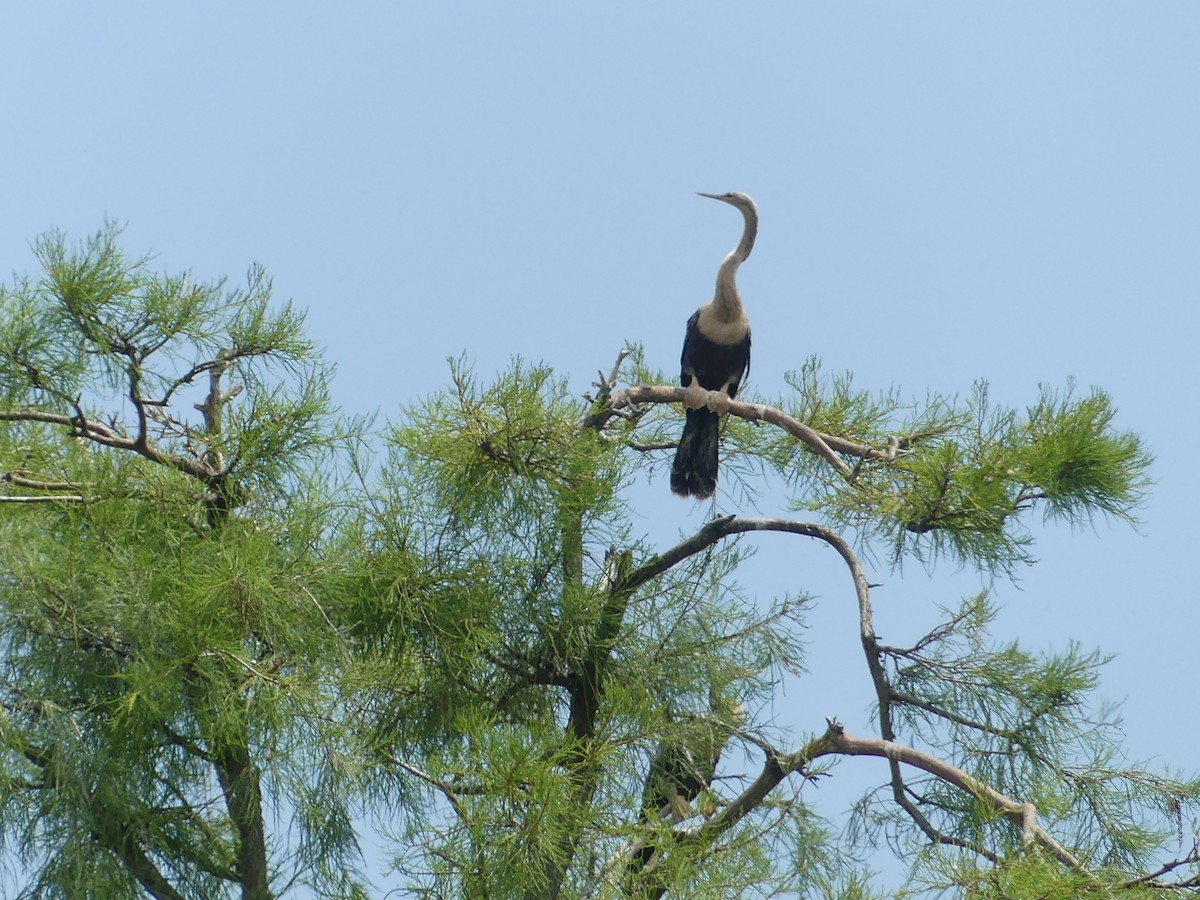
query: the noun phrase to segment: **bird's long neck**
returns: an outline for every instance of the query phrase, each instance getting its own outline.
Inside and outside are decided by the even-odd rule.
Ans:
[[[736,273],[739,266],[750,254],[755,242],[758,226],[758,218],[756,210],[752,207],[742,209],[745,221],[744,231],[738,246],[725,257],[718,272],[713,303],[714,310],[721,319],[732,319],[742,314],[742,302],[736,286]]]

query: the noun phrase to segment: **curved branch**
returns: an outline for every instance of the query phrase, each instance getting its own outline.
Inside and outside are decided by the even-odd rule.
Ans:
[[[846,734],[840,723],[830,722],[830,731],[834,736],[832,753],[850,756],[874,756],[886,758],[896,763],[903,763],[926,772],[985,802],[993,809],[1013,821],[1021,830],[1023,846],[1038,843],[1050,850],[1060,862],[1072,869],[1082,869],[1081,863],[1037,823],[1037,808],[1032,803],[1013,800],[952,764],[922,751],[888,740],[852,737]]]
[[[820,540],[834,548],[843,559],[851,573],[859,609],[860,636],[883,715],[884,737],[892,738],[890,717],[887,713],[890,690],[880,659],[879,647],[874,631],[869,585],[861,564],[849,543],[833,529],[819,524],[774,517],[756,517],[740,518],[728,515],[707,522],[697,533],[625,575],[617,586],[620,590],[631,591],[668,570],[683,560],[704,550],[728,536],[756,531],[768,531],[795,534]]]
[[[1200,872],[1185,879],[1175,882],[1165,882],[1161,880],[1162,876],[1166,875],[1183,866],[1200,863],[1200,841],[1198,841],[1187,855],[1179,859],[1166,863],[1156,870],[1132,880],[1124,882],[1120,887],[1129,888],[1140,886],[1145,886],[1167,890],[1200,887]]]

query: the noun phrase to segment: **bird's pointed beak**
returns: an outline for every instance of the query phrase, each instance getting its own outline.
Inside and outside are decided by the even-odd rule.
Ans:
[[[716,194],[707,193],[701,192],[697,192],[698,195],[703,197],[720,200],[723,199],[720,195]]]

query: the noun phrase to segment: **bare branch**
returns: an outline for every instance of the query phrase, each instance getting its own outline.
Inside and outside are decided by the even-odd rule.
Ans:
[[[880,450],[839,437],[820,432],[803,422],[774,407],[730,399],[727,406],[728,413],[750,421],[762,420],[781,428],[799,439],[836,469],[847,480],[853,480],[854,472],[837,454],[842,453],[864,459],[871,459],[892,462],[903,452],[901,440],[893,440],[887,450]],[[637,404],[656,403],[688,403],[688,389],[682,387],[643,385],[614,392],[608,404],[614,411]]]
[[[832,753],[853,756],[877,756],[922,770],[989,804],[994,810],[1004,815],[1020,827],[1023,845],[1037,843],[1050,850],[1061,863],[1073,869],[1082,869],[1081,863],[1038,824],[1036,807],[1032,803],[1013,800],[948,762],[911,747],[887,740],[854,737],[846,734],[838,723],[831,721],[829,734],[833,736]]]
[[[74,417],[37,410],[0,410],[0,421],[14,421],[37,422],[64,426],[71,429],[78,435],[102,442],[106,440],[123,440],[115,432],[95,422],[78,417]]]
[[[30,478],[16,470],[0,475],[0,480],[21,488],[39,491],[50,492],[51,496],[22,496],[0,495],[0,503],[22,503],[26,504],[68,502],[79,503],[86,502],[87,498],[78,492],[85,486],[70,482],[53,482]]]
[[[612,403],[611,399],[619,377],[621,365],[630,353],[629,348],[623,347],[619,352],[615,363],[607,377],[603,371],[598,372],[598,380],[592,384],[598,390],[595,396],[585,395],[585,399],[592,403],[592,410],[584,419],[581,427],[585,429],[593,429],[600,433],[611,417],[618,416],[635,419],[641,414],[628,403],[628,409],[620,409]]]
[[[795,534],[821,540],[834,548],[850,569],[859,606],[860,634],[880,703],[886,708],[890,692],[879,658],[878,644],[874,632],[869,584],[859,561],[848,542],[833,529],[819,524],[780,518],[739,518],[729,515],[710,520],[694,535],[645,563],[622,578],[618,588],[631,591],[670,569],[684,559],[699,553],[728,536],[756,531],[769,531]],[[887,737],[891,737],[889,720]]]
[[[227,366],[230,358],[227,354],[219,358],[207,360],[194,365],[186,372],[177,378],[168,385],[161,399],[156,403],[160,406],[167,406],[175,393],[181,388],[192,383],[197,376],[214,368]]]
[[[153,462],[174,468],[208,485],[223,474],[220,470],[213,469],[203,461],[164,451],[149,443],[126,437],[107,427],[85,417],[77,408],[77,415],[71,416],[35,410],[0,410],[0,421],[35,422],[61,426],[70,429],[72,435],[84,438],[105,446],[134,452]]]
[[[760,804],[783,779],[793,772],[803,772],[818,757],[829,755],[872,755],[887,759],[892,770],[893,791],[897,801],[932,840],[969,849],[995,861],[997,857],[990,850],[938,832],[907,798],[900,763],[923,770],[981,799],[1019,825],[1025,844],[1036,842],[1048,848],[1065,865],[1079,870],[1081,863],[1038,824],[1034,805],[1009,799],[948,762],[895,742],[889,704],[898,697],[887,680],[874,630],[868,580],[851,546],[835,531],[819,524],[772,518],[738,518],[727,516],[712,520],[692,536],[624,577],[621,587],[629,591],[671,568],[683,559],[698,553],[725,537],[752,531],[778,531],[816,538],[832,546],[844,560],[852,576],[859,607],[861,640],[878,700],[882,739],[855,738],[845,734],[841,725],[831,721],[827,733],[787,756],[765,747],[766,762],[761,773],[744,792],[696,832],[680,836],[681,841],[724,832]]]
[[[465,809],[458,795],[452,787],[444,781],[429,774],[417,767],[396,756],[388,754],[388,759],[394,765],[432,786],[444,796],[454,810],[459,819],[465,822],[467,818]]]
[[[58,491],[69,492],[81,490],[83,486],[72,482],[54,482],[32,479],[24,475],[18,469],[3,474],[0,479],[19,487],[50,492]]]
[[[854,737],[845,733],[843,726],[831,719],[825,732],[791,753],[768,750],[763,768],[751,784],[718,813],[700,825],[674,830],[674,847],[695,843],[708,844],[718,835],[728,830],[757,808],[783,780],[793,773],[806,773],[810,765],[819,758],[831,756],[873,756],[886,759],[893,765],[904,764],[928,773],[986,803],[993,809],[1011,820],[1020,828],[1024,845],[1037,844],[1046,848],[1064,865],[1074,870],[1085,871],[1081,863],[1038,823],[1036,807],[1031,803],[1015,800],[999,792],[950,763],[911,747],[887,740]],[[939,842],[953,844],[978,853],[995,862],[1000,858],[995,853],[952,837],[940,836]],[[1171,869],[1173,864],[1150,877],[1156,877]]]

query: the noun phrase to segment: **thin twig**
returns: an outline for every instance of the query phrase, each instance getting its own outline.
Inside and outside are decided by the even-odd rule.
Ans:
[[[389,754],[390,761],[399,768],[434,787],[444,796],[451,805],[460,820],[466,821],[466,812],[458,795],[446,782],[429,774],[400,758]]]

